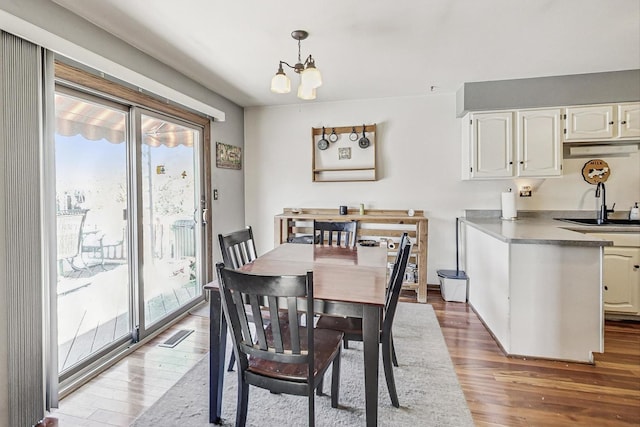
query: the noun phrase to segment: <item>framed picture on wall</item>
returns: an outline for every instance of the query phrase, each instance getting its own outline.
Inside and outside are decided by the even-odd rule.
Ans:
[[[216,166],[219,168],[223,168],[241,170],[242,168],[242,151],[241,147],[239,147],[219,142],[216,142]]]

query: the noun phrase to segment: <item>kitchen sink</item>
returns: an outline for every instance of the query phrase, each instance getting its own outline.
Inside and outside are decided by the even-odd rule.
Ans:
[[[609,219],[605,222],[599,223],[597,219],[593,218],[556,218],[554,219],[583,225],[602,226],[623,226],[627,225],[632,226],[640,226],[640,220],[622,219]]]

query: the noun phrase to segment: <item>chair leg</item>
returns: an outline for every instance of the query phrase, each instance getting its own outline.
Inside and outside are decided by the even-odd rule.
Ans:
[[[397,359],[393,338],[391,335],[391,345],[392,357],[392,361],[394,366],[397,367],[399,366]]]
[[[309,402],[308,403],[309,409],[308,414],[309,418],[308,423],[309,427],[314,427],[315,425],[315,397],[312,384],[309,384],[308,398]],[[311,378],[310,381],[314,381]]]
[[[343,347],[344,349],[348,349],[349,347],[349,342],[345,337],[343,340]]]
[[[320,380],[320,381],[317,387],[316,388],[316,395],[321,396],[323,395],[323,385],[324,375]]]
[[[238,369],[238,391],[237,404],[236,423],[236,427],[243,427],[246,425],[246,421],[248,408],[249,384],[243,381],[243,377],[242,373],[240,369]]]
[[[341,355],[340,351],[335,358],[332,365],[332,371],[331,394],[331,404],[332,408],[338,408],[339,395],[340,373],[340,365]]]
[[[233,371],[234,366],[235,362],[235,353],[236,352],[232,351],[230,357],[228,366],[227,371],[229,372]]]
[[[391,340],[389,336],[383,336],[382,341],[382,349],[383,363],[385,375],[387,386],[391,400],[393,406],[397,408],[400,406],[397,394],[394,377],[392,363],[392,344]]]

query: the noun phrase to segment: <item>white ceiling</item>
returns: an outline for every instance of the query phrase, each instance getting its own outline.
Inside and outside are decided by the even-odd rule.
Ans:
[[[465,82],[586,73],[640,68],[640,0],[351,0],[291,1],[240,0],[164,0],[142,1],[120,0],[52,0],[223,96],[243,106],[290,104],[299,102],[294,93],[279,95],[270,93],[269,86],[280,59],[295,64],[297,57],[297,43],[289,34],[296,29],[305,29],[311,34],[302,44],[302,56],[312,54],[325,82],[314,102],[425,95],[435,86],[435,93],[455,91]],[[294,85],[293,72],[287,71]]]

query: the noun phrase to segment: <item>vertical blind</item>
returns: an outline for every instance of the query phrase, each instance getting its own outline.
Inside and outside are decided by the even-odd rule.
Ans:
[[[4,237],[0,243],[3,247],[0,262],[0,274],[4,275],[3,297],[0,312],[3,319],[0,323],[4,330],[0,337],[6,339],[0,345],[6,349],[8,396],[1,396],[8,402],[8,426],[28,426],[36,424],[44,415],[43,352],[43,272],[40,175],[41,167],[42,112],[42,48],[2,31],[0,50],[0,144],[1,180],[3,198],[2,233]],[[4,375],[0,366],[0,378]]]

